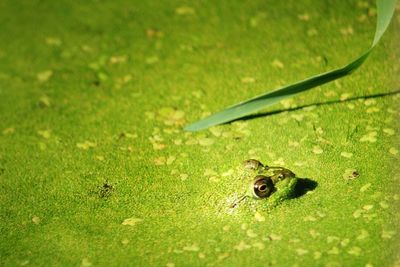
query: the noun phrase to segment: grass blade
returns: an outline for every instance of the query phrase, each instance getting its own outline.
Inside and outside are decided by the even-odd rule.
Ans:
[[[394,12],[396,0],[377,0],[377,21],[374,39],[369,49],[360,56],[345,66],[331,71],[316,75],[306,79],[277,89],[260,95],[229,107],[217,113],[210,115],[210,116],[186,126],[183,130],[190,131],[197,131],[211,127],[220,124],[229,122],[233,120],[238,119],[264,108],[272,105],[282,100],[290,97],[301,92],[305,91],[351,74],[353,72],[363,64],[369,54],[379,41],[389,24]]]

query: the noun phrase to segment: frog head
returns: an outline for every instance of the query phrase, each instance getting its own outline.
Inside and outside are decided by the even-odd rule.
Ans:
[[[288,169],[281,167],[263,165],[260,161],[253,159],[244,160],[242,168],[243,170],[240,180],[241,186],[246,185],[244,192],[241,196],[232,203],[231,208],[236,207],[241,202],[248,199],[261,200],[265,200],[271,204],[276,204],[281,201],[289,198],[293,193],[295,185],[297,181],[296,175]]]

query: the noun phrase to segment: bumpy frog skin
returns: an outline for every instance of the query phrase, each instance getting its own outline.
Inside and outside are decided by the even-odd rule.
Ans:
[[[275,167],[264,165],[259,161],[254,159],[250,159],[243,162],[243,174],[241,178],[241,184],[247,185],[247,189],[244,189],[245,193],[231,204],[231,208],[235,207],[244,200],[249,199],[262,200],[266,201],[269,205],[274,206],[293,196],[298,179],[294,173],[288,169],[281,167]]]

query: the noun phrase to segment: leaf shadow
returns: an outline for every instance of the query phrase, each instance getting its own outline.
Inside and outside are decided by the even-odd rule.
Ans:
[[[318,107],[319,106],[330,105],[340,103],[344,103],[354,101],[360,99],[368,99],[375,98],[384,97],[392,95],[400,94],[400,89],[394,91],[382,93],[373,94],[365,96],[357,96],[349,98],[345,100],[340,100],[340,99],[322,102],[312,103],[292,108],[281,109],[277,110],[259,113],[253,114],[236,119],[226,123],[227,124],[235,121],[239,121],[243,120],[243,121],[260,118],[262,117],[266,117],[286,112],[290,112],[299,110],[314,106]]]

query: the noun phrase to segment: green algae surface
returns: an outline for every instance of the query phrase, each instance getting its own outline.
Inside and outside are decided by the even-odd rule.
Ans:
[[[274,88],[345,64],[367,48],[375,28],[376,12],[374,1],[196,1],[109,1],[4,1],[0,5],[0,266],[351,266],[396,266],[400,263],[399,222],[399,137],[398,51],[400,17],[397,9],[392,22],[380,43],[360,70],[351,76],[297,96],[245,119],[196,133],[184,132],[183,127],[188,123],[207,116],[225,106],[261,93],[267,88]],[[253,200],[232,211],[228,206],[235,197],[238,168],[248,158],[257,159],[268,165],[286,167],[306,182],[301,194],[270,209],[263,208],[263,200]]]

